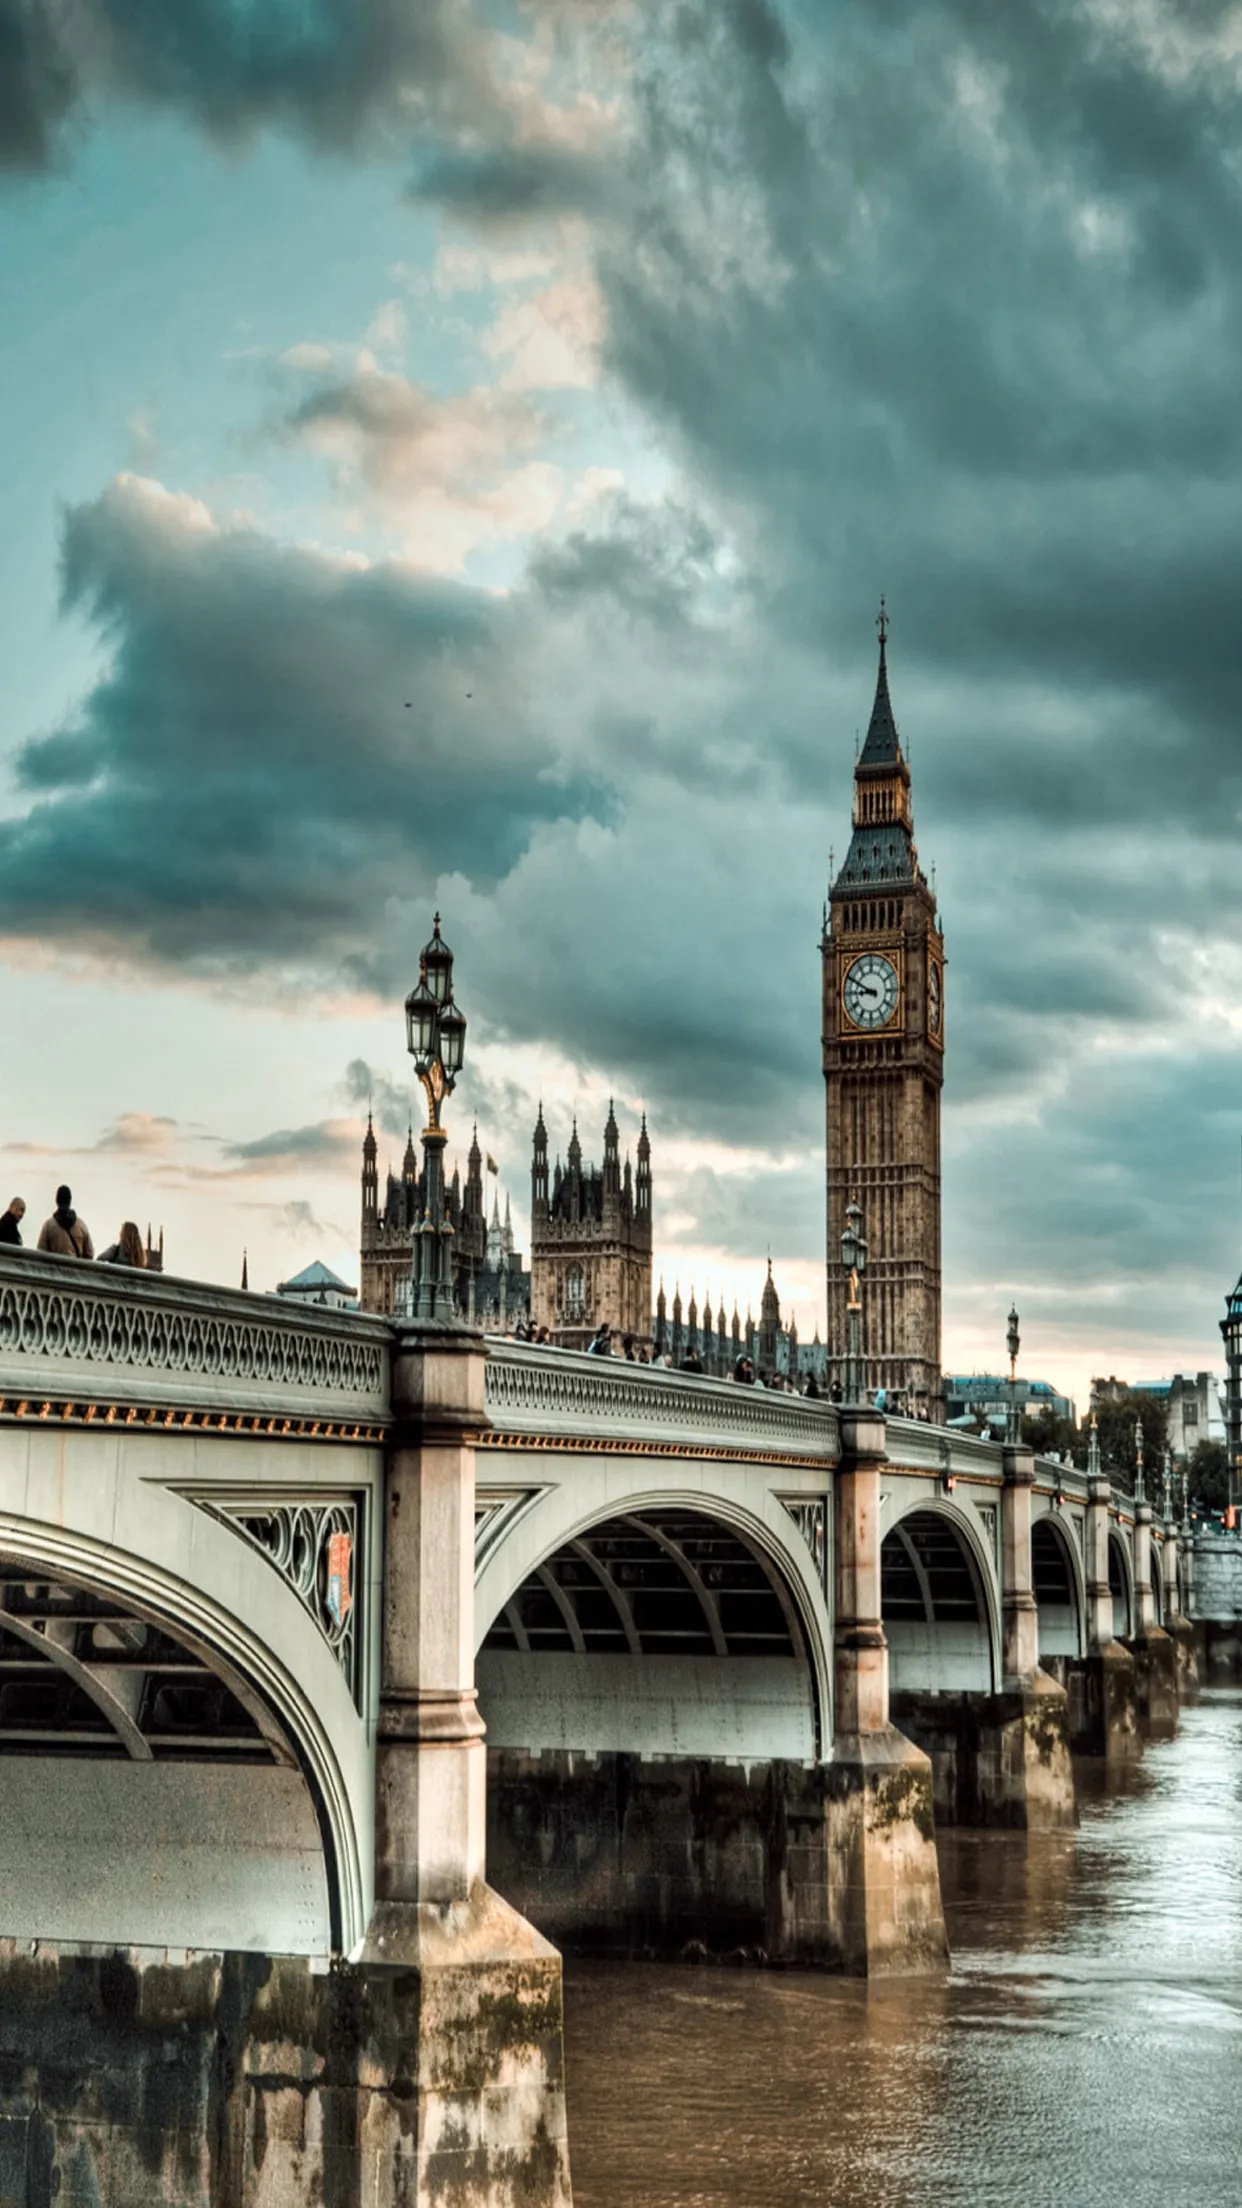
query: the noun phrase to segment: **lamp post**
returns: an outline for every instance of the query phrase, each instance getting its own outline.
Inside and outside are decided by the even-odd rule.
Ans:
[[[444,1215],[443,1152],[448,1138],[439,1121],[443,1100],[452,1093],[463,1062],[466,1019],[453,1002],[453,955],[440,936],[440,915],[435,915],[433,937],[421,952],[419,982],[406,998],[407,1045],[427,1099],[428,1123],[422,1135],[425,1164],[425,1200],[423,1217],[413,1233],[412,1314],[415,1318],[450,1321],[455,1317],[452,1254],[453,1228]]]
[[[1187,1461],[1183,1458],[1179,1470],[1180,1510],[1181,1532],[1184,1537],[1189,1538],[1191,1527],[1190,1521],[1188,1467]]]
[[[862,1276],[865,1271],[868,1245],[863,1229],[863,1214],[860,1206],[855,1202],[847,1206],[841,1242],[841,1260],[847,1279],[847,1308],[849,1327],[849,1349],[846,1372],[845,1401],[856,1404],[862,1397],[861,1353]]]
[[[1227,1524],[1235,1524],[1237,1507],[1242,1496],[1242,1278],[1227,1298],[1226,1317],[1219,1323],[1224,1343],[1227,1368],[1225,1407],[1227,1466]]]
[[[1008,1318],[1007,1345],[1010,1363],[1006,1442],[1015,1447],[1020,1442],[1020,1425],[1017,1406],[1016,1377],[1016,1363],[1020,1348],[1019,1317],[1015,1305],[1012,1305]]]
[[[1144,1430],[1141,1418],[1136,1418],[1134,1430],[1135,1457],[1134,1497],[1136,1505],[1146,1503],[1144,1444]]]
[[[1171,1524],[1173,1516],[1173,1487],[1171,1453],[1166,1445],[1163,1456],[1162,1479],[1162,1515],[1166,1525]]]

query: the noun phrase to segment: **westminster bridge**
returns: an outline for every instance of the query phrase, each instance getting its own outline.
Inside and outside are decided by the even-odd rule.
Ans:
[[[440,1328],[420,1329],[21,1251],[0,1254],[0,2204],[107,2202],[110,2208],[568,2202],[557,1941],[619,1952],[725,1954],[862,1973],[938,1970],[946,1958],[933,1819],[1048,1828],[1075,1818],[1070,1746],[1121,1759],[1172,1724],[1194,1677],[1187,1546],[1170,1522],[1106,1478],[909,1420]]]

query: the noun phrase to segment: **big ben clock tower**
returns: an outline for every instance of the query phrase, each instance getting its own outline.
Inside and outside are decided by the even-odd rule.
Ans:
[[[941,1417],[940,1099],[944,1060],[944,947],[933,894],[921,869],[913,833],[910,773],[893,717],[886,664],[888,618],[881,600],[878,683],[868,731],[856,764],[852,838],[845,862],[831,887],[823,942],[823,1061],[827,1095],[828,1334],[832,1375],[844,1382],[847,1333],[846,1287],[839,1254],[847,1204],[857,1201],[863,1209],[868,1249],[863,1296],[863,1355],[867,1389],[884,1388],[910,1411]]]

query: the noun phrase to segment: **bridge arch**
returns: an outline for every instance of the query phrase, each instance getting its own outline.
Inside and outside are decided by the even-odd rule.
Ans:
[[[578,1504],[557,1489],[483,1565],[476,1594],[476,1668],[480,1706],[492,1748],[541,1752],[551,1749],[810,1762],[827,1753],[831,1738],[831,1637],[823,1586],[827,1507],[823,1497],[808,1500],[818,1519],[818,1556],[788,1508],[773,1495],[746,1503],[705,1490],[669,1487],[616,1494],[611,1506]]]
[[[1000,1678],[1000,1623],[996,1596],[995,1569],[974,1516],[952,1504],[919,1500],[906,1509],[885,1534],[881,1550],[881,1612],[889,1647],[891,1692],[992,1692]]]
[[[1115,1527],[1110,1526],[1108,1536],[1108,1565],[1109,1587],[1112,1603],[1112,1635],[1115,1640],[1126,1640],[1134,1630],[1134,1613],[1132,1561],[1124,1539]]]
[[[6,1868],[3,1932],[21,1936],[23,1911],[41,1936],[189,1948],[233,1947],[327,1955],[353,1947],[365,1929],[372,1841],[365,1813],[370,1797],[339,1752],[344,1728],[316,1648],[317,1628],[264,1560],[206,1514],[195,1528],[197,1585],[142,1556],[66,1528],[0,1512],[0,1753],[10,1809],[4,1828],[16,1857]],[[253,1562],[262,1571],[261,1632],[249,1622],[236,1595]],[[194,1507],[166,1494],[148,1497],[153,1521],[164,1506]],[[295,1669],[280,1652],[301,1643],[302,1660]]]
[[[1081,1559],[1064,1521],[1051,1511],[1035,1519],[1032,1528],[1032,1580],[1039,1613],[1039,1658],[1078,1657],[1084,1652],[1085,1589]]]

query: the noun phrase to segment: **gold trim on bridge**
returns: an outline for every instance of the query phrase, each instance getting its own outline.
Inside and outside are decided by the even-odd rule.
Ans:
[[[686,1460],[705,1460],[803,1468],[822,1473],[835,1471],[835,1463],[821,1455],[807,1456],[788,1451],[752,1451],[689,1441],[663,1441],[622,1436],[558,1435],[488,1429],[474,1432],[463,1437],[477,1449],[554,1451],[559,1453],[610,1454],[657,1457]]]
[[[377,1446],[385,1440],[385,1425],[303,1415],[294,1417],[241,1410],[222,1411],[191,1407],[105,1403],[79,1398],[0,1397],[0,1424],[34,1423],[149,1431],[188,1431],[261,1439],[282,1438]]]

